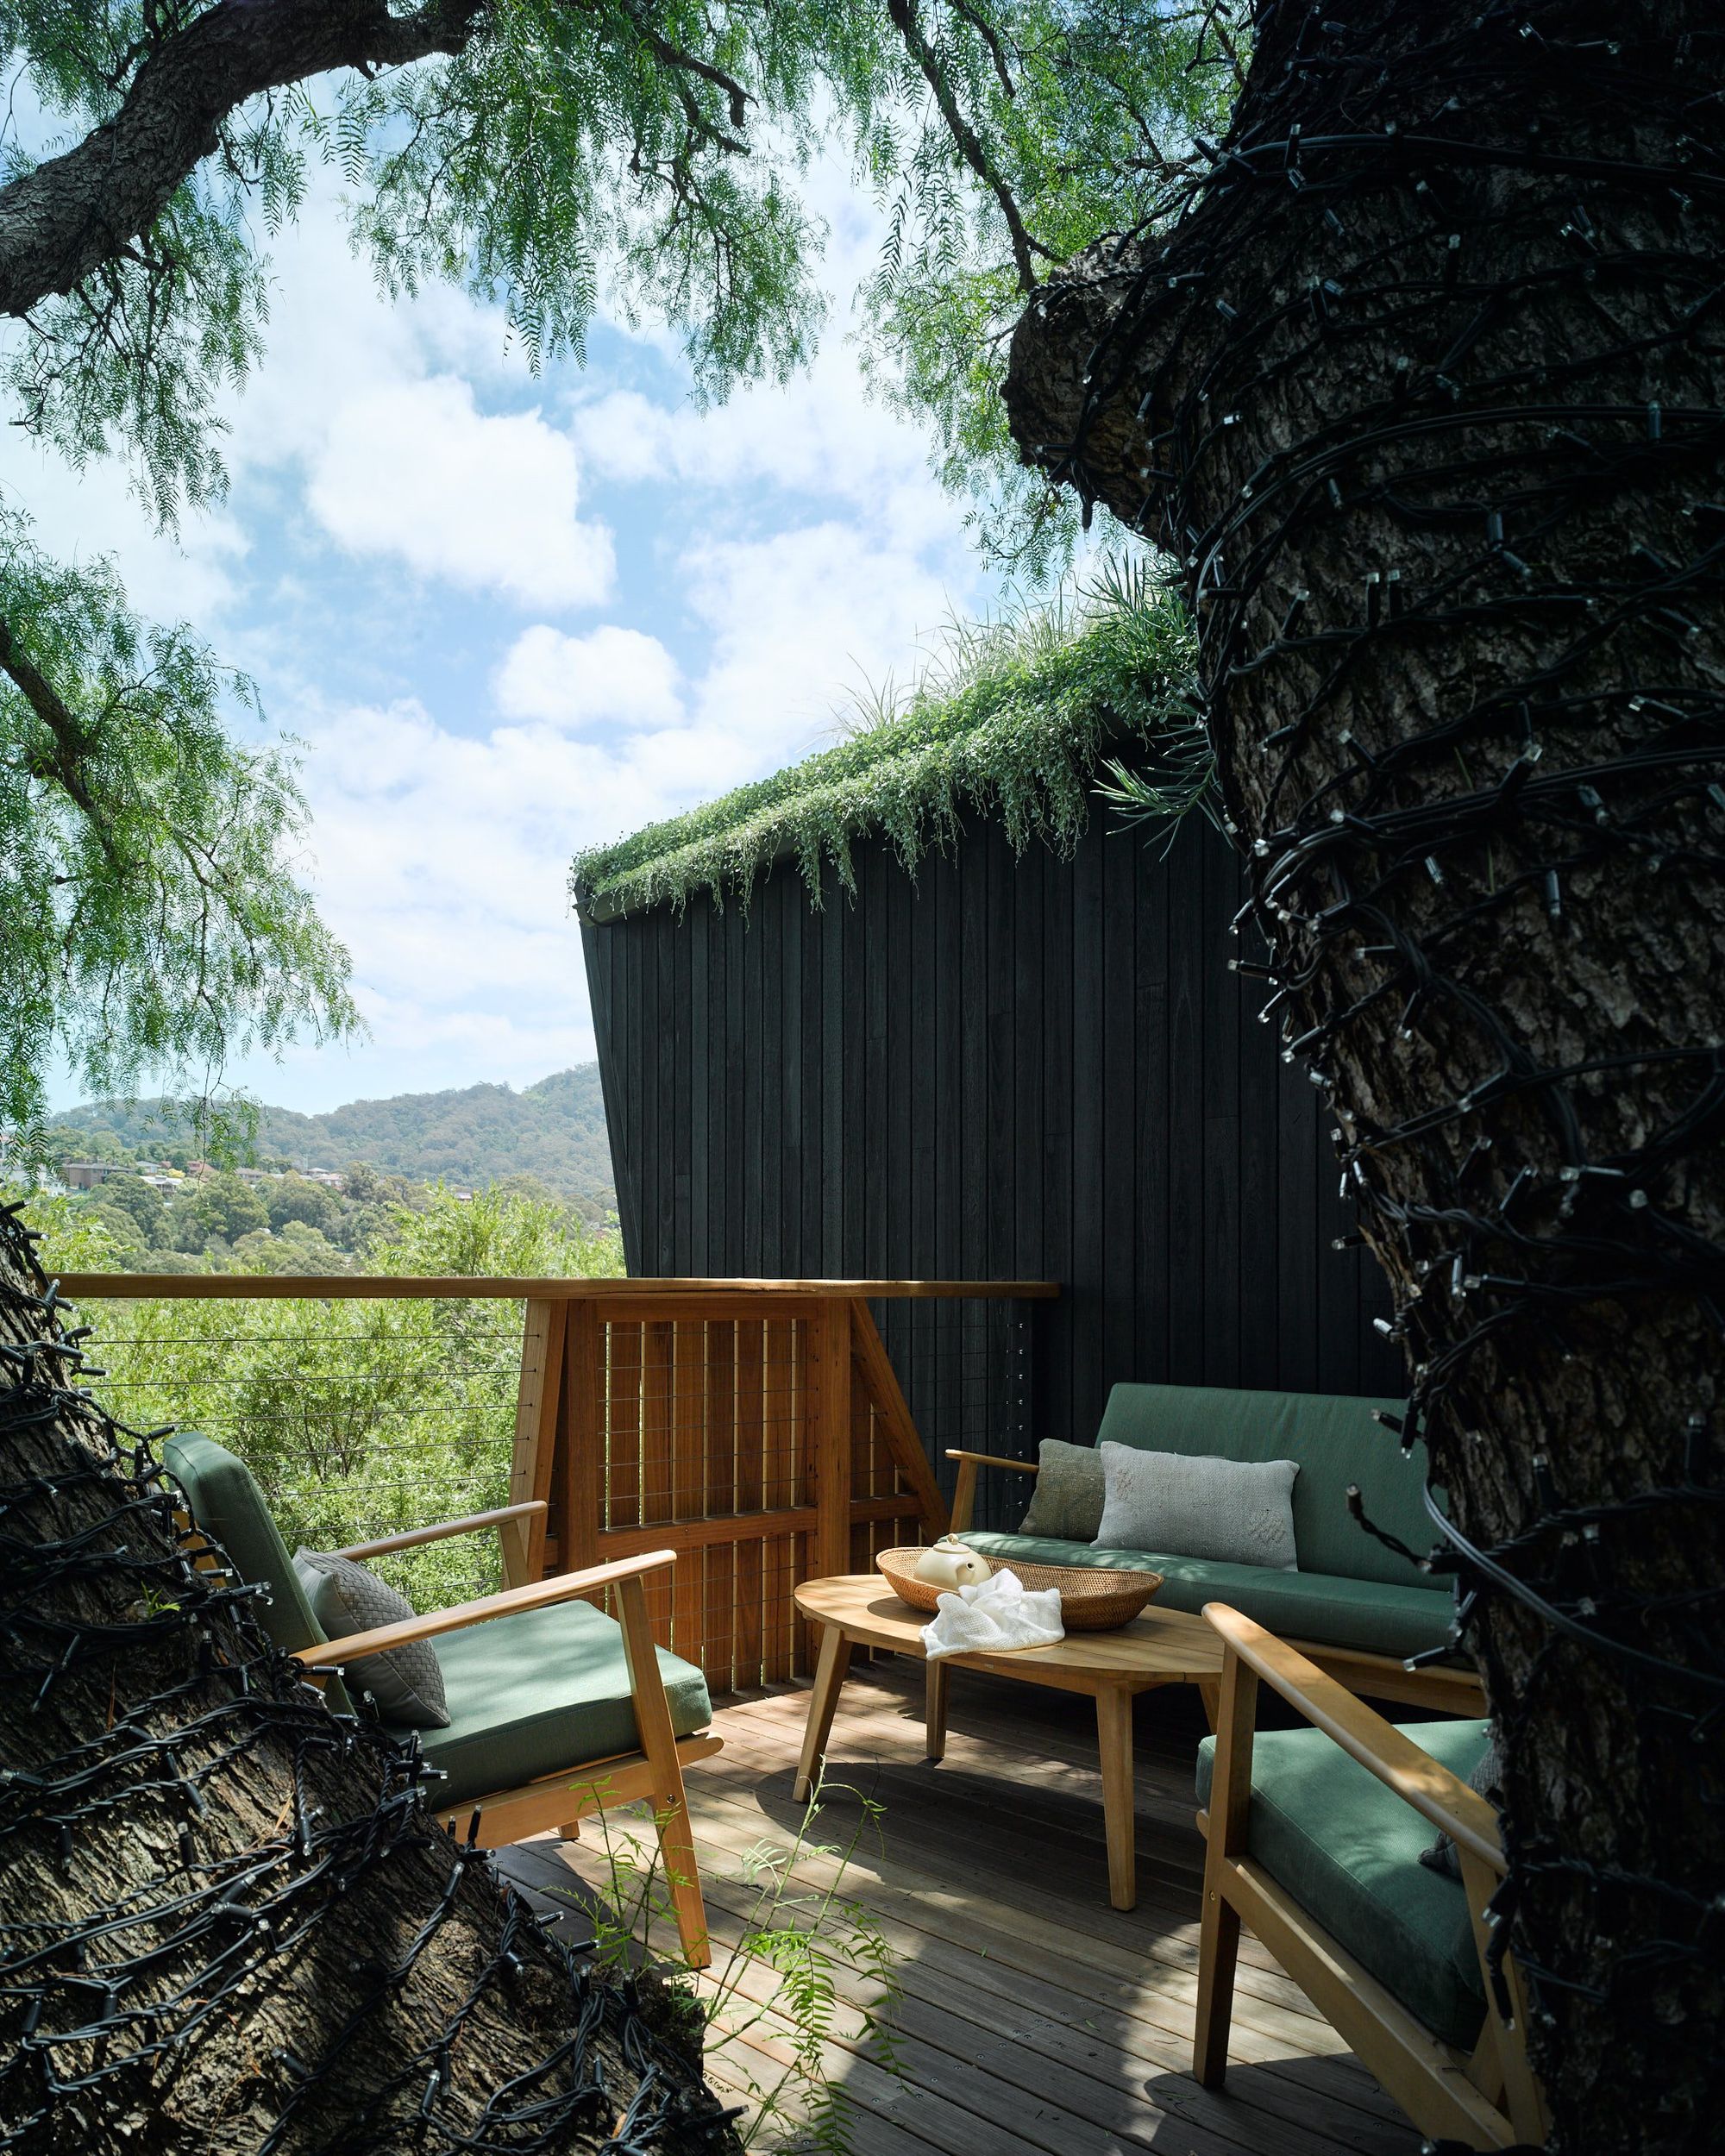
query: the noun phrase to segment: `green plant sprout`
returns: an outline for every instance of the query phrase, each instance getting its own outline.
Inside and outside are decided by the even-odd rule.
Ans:
[[[690,1971],[656,1954],[655,1941],[674,1931],[674,1913],[656,1835],[617,1835],[612,1820],[663,1823],[643,1805],[597,1813],[602,1846],[602,1877],[584,1893],[562,1896],[594,1925],[593,1958],[603,1968],[631,1971],[653,1964],[662,1982],[673,2025],[748,2107],[738,2128],[742,2147],[787,2156],[851,2156],[856,2105],[827,2065],[839,2009],[850,2009],[846,2047],[866,2046],[873,2064],[897,2077],[902,2071],[890,2017],[902,1994],[894,1952],[875,1915],[842,1886],[864,1834],[880,1840],[884,1807],[853,1786],[818,1777],[789,1848],[762,1839],[741,1856],[735,1881],[753,1897],[724,1957],[707,1971]],[[814,1839],[812,1830],[825,1802],[836,1795],[854,1798],[859,1809],[843,1845]],[[781,2070],[763,2080],[750,2061],[781,2047],[789,2052]],[[804,1876],[812,1865],[832,1867],[824,1884]],[[763,1968],[779,1979],[766,1989],[756,1980]],[[866,1999],[841,1996],[841,1988],[868,1990]]]

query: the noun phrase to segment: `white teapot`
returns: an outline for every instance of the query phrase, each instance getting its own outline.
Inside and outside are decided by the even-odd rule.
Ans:
[[[950,1534],[922,1551],[914,1568],[914,1578],[944,1591],[957,1592],[962,1587],[979,1584],[991,1577],[992,1568],[986,1558]]]

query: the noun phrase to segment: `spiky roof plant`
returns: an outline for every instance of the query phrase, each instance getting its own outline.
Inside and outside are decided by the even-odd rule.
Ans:
[[[1107,764],[1135,811],[1178,816],[1202,798],[1208,785],[1208,754],[1189,694],[1190,643],[1186,611],[1144,563],[1114,561],[1042,606],[1017,605],[986,622],[949,624],[930,665],[902,699],[889,686],[839,715],[840,742],[786,770],[624,839],[577,855],[570,889],[583,915],[599,921],[667,904],[679,910],[704,891],[721,910],[730,898],[746,905],[756,878],[781,859],[794,859],[817,908],[829,864],[844,892],[854,891],[853,848],[859,839],[884,835],[908,872],[928,852],[953,843],[968,812],[999,821],[1017,852],[1036,839],[1067,853],[1084,828],[1099,768]]]

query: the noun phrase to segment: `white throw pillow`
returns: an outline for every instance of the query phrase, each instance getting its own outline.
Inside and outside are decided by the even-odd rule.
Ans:
[[[1105,1489],[1105,1507],[1094,1545],[1289,1570],[1298,1570],[1291,1502],[1299,1463],[1288,1460],[1247,1463],[1220,1457],[1182,1455],[1104,1442],[1101,1446]]]

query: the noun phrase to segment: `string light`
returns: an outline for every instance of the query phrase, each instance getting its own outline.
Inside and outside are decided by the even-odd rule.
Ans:
[[[1026,448],[1057,479],[1112,505],[1177,564],[1199,623],[1200,674],[1216,736],[1246,747],[1264,800],[1241,921],[1263,937],[1271,1016],[1331,1103],[1346,1050],[1396,1037],[1419,1056],[1424,1108],[1397,1117],[1334,1099],[1343,1182],[1375,1244],[1409,1254],[1414,1278],[1387,1330],[1408,1344],[1412,1385],[1398,1439],[1473,1446],[1501,1349],[1563,1365],[1603,1307],[1698,1313],[1695,1367],[1672,1366],[1679,1470],[1570,1502],[1546,1453],[1517,1463],[1527,1516],[1495,1545],[1467,1536],[1427,1484],[1434,1548],[1405,1554],[1457,1588],[1453,1649],[1490,1609],[1527,1650],[1519,1704],[1496,1702],[1513,1763],[1534,1701],[1578,1650],[1608,1659],[1647,1758],[1682,1732],[1698,1802],[1718,1821],[1725,1680],[1714,1656],[1725,1583],[1718,1565],[1672,1589],[1644,1557],[1678,1519],[1705,1543],[1725,1504],[1710,1390],[1725,1335],[1725,1251],[1693,1224],[1725,1130],[1725,1047],[1697,1009],[1692,1030],[1541,1055],[1476,975],[1481,940],[1538,922],[1562,949],[1584,949],[1595,894],[1661,877],[1693,893],[1703,950],[1725,879],[1725,674],[1713,629],[1725,580],[1725,411],[1706,393],[1717,372],[1725,211],[1725,26],[1685,31],[1676,8],[1622,42],[1546,0],[1448,10],[1408,0],[1334,15],[1285,0],[1259,8],[1253,78],[1231,138],[1136,231],[1106,245],[1032,326],[1039,359],[1063,323],[1097,323],[1071,437]],[[1565,1991],[1604,2004],[1653,2057],[1692,2045],[1649,1980],[1683,1968],[1725,1974],[1725,1906],[1684,1883],[1691,1850],[1632,1870],[1512,1833],[1498,1940],[1541,1881],[1566,1881],[1589,1898],[1595,1946],[1584,1968],[1540,1961],[1519,1926],[1515,1949],[1548,2020]],[[1434,673],[1472,667],[1374,723],[1394,665]],[[1537,311],[1587,325],[1569,354],[1511,332]],[[1643,1125],[1603,1145],[1598,1102],[1633,1096]],[[1646,505],[1688,503],[1678,539]],[[1281,724],[1264,736],[1255,718],[1267,694]],[[1453,1078],[1465,1040],[1477,1075]]]

